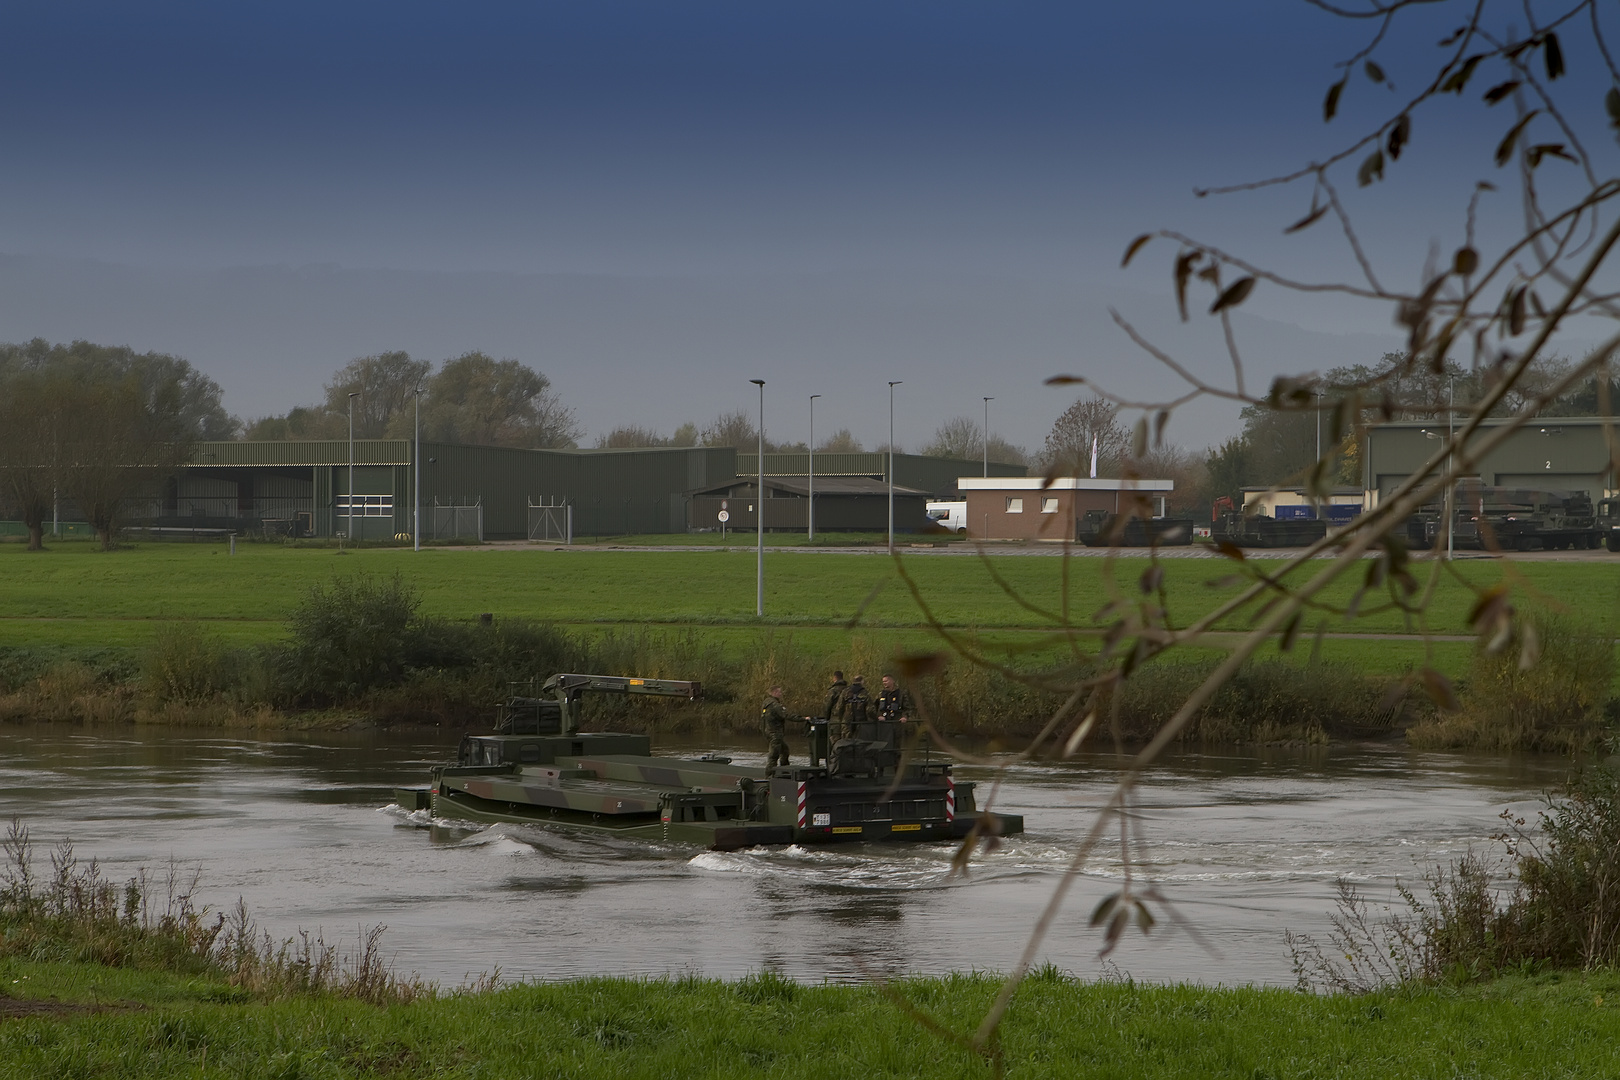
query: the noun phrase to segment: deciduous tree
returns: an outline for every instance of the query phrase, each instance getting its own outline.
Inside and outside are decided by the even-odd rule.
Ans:
[[[422,436],[440,441],[470,444],[535,448],[563,448],[575,446],[581,431],[572,411],[561,403],[544,375],[514,359],[497,360],[475,350],[448,361],[429,381],[422,411]]]
[[[1037,464],[1046,471],[1078,476],[1089,476],[1091,456],[1095,445],[1099,476],[1118,476],[1121,462],[1128,456],[1131,435],[1118,420],[1120,410],[1117,404],[1096,395],[1076,401],[1058,417],[1039,454]]]

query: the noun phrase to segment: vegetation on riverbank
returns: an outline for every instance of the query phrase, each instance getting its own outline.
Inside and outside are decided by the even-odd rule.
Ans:
[[[1620,968],[1620,771],[1611,763],[1577,771],[1560,797],[1551,799],[1535,825],[1503,813],[1505,868],[1477,850],[1425,874],[1422,890],[1399,886],[1400,905],[1377,910],[1348,881],[1339,881],[1339,908],[1326,944],[1297,934],[1289,938],[1300,986],[1354,994],[1388,989],[1457,985],[1535,971],[1615,971]]]
[[[1585,774],[1547,811],[1541,846],[1513,848],[1517,883],[1502,904],[1478,864],[1438,874],[1404,923],[1354,915],[1376,935],[1331,944],[1370,965],[1321,994],[1279,989],[1140,984],[1121,976],[1087,983],[1050,968],[1036,970],[1019,988],[990,1055],[975,1054],[965,1043],[999,990],[999,978],[979,973],[845,985],[805,985],[766,971],[732,982],[696,976],[592,979],[501,987],[494,972],[461,989],[439,987],[391,972],[372,930],[346,960],[308,936],[278,945],[253,931],[245,909],[224,917],[192,908],[187,874],[145,875],[119,886],[60,846],[49,876],[35,874],[23,828],[12,825],[0,888],[0,1076],[240,1077],[573,1076],[988,1077],[1274,1077],[1344,1075],[1519,1077],[1612,1075],[1620,1066],[1620,902],[1620,776],[1600,768]]]
[[[269,998],[240,991],[221,978],[5,958],[0,964],[0,1076],[404,1078],[422,1076],[467,1077],[986,1077],[994,1074],[987,1062],[926,1029],[907,1009],[917,1009],[958,1031],[969,1031],[995,994],[997,981],[984,975],[905,979],[888,986],[799,985],[765,974],[731,983],[695,977],[657,980],[599,979],[423,997],[411,1003],[383,1006],[321,994]],[[1287,990],[1079,982],[1053,971],[1036,975],[1021,988],[1002,1030],[1000,1045],[1007,1077],[1276,1078],[1310,1076],[1586,1077],[1613,1074],[1620,1061],[1620,975],[1609,972],[1505,979],[1486,986],[1316,997]]]
[[[1522,623],[1497,652],[1476,651],[1455,710],[1433,714],[1406,732],[1410,744],[1420,748],[1465,748],[1497,751],[1529,750],[1577,753],[1595,748],[1614,724],[1620,702],[1610,696],[1616,668],[1613,640],[1568,617],[1537,613]]]
[[[475,725],[487,722],[491,704],[558,671],[628,671],[651,677],[698,679],[707,689],[701,703],[594,696],[585,703],[593,727],[661,730],[752,730],[756,704],[769,686],[781,683],[806,712],[818,707],[830,671],[837,666],[872,680],[897,662],[870,631],[849,635],[836,652],[801,642],[790,632],[762,634],[756,650],[730,658],[697,629],[586,633],[514,619],[462,623],[420,615],[420,596],[401,579],[356,575],[313,586],[293,611],[283,644],[228,646],[201,623],[166,623],[135,670],[58,662],[31,671],[12,656],[10,695],[0,699],[0,717],[99,722],[140,721],[174,724],[269,724],[312,715],[346,715],[380,723]],[[1379,736],[1402,726],[1403,705],[1388,703],[1388,680],[1372,680],[1343,665],[1269,658],[1249,664],[1207,707],[1186,734],[1189,741],[1319,742],[1330,736]],[[1033,735],[1065,698],[1060,686],[1090,671],[1089,655],[1058,652],[1050,646],[1039,653],[1002,658],[1002,666],[972,665],[959,657],[913,684],[926,715],[952,736],[1011,737]],[[1149,737],[1185,694],[1208,674],[1217,658],[1193,656],[1148,666],[1123,685],[1095,737],[1136,743]]]
[[[332,552],[245,544],[234,558],[215,546],[151,545],[107,554],[67,544],[52,552],[0,554],[16,576],[0,599],[0,719],[193,725],[312,726],[397,723],[478,726],[514,687],[561,670],[594,670],[702,680],[708,692],[702,704],[597,699],[589,704],[593,726],[751,732],[756,701],[774,681],[786,685],[790,707],[814,711],[833,667],[874,677],[902,656],[941,649],[890,559],[856,554],[772,555],[769,621],[720,622],[719,601],[751,607],[752,563],[726,552],[426,552],[366,549],[336,561]],[[1412,740],[1421,746],[1581,750],[1603,738],[1615,669],[1606,626],[1581,626],[1545,643],[1543,664],[1526,674],[1517,671],[1518,646],[1472,662],[1469,642],[1324,637],[1253,662],[1205,707],[1183,738],[1203,742],[1312,742],[1334,737],[1380,737],[1417,723]],[[988,668],[957,658],[913,687],[940,727],[955,736],[1019,738],[1038,730],[1064,698],[1056,686],[1090,669],[1101,641],[1084,621],[1072,639],[1016,599],[1047,607],[1063,586],[1060,559],[934,557],[908,559],[904,567],[945,627],[992,662]],[[1207,650],[1185,652],[1135,671],[1089,737],[1136,742],[1148,737],[1221,656],[1218,636]],[[1543,563],[1517,567],[1533,600],[1554,608],[1616,586],[1600,565]],[[1162,565],[1173,607],[1203,610],[1229,589],[1209,560],[1168,560]],[[1111,586],[1097,559],[1072,564],[1069,609],[1087,613],[1109,598]],[[1462,711],[1438,716],[1411,673],[1424,664],[1451,676],[1459,687]],[[1460,630],[1472,592],[1443,577],[1430,615],[1431,629]],[[57,644],[5,645],[5,636],[25,625],[73,628]],[[1494,564],[1457,564],[1469,581],[1503,572]],[[94,642],[135,632],[141,643],[112,648]],[[370,606],[354,604],[356,582],[373,582]],[[46,596],[65,619],[34,618]],[[1122,581],[1142,559],[1119,562]]]

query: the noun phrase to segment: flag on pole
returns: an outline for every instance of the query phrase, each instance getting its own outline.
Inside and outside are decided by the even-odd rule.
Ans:
[[[1098,474],[1098,436],[1094,434],[1091,450],[1090,467],[1090,478],[1096,478]]]

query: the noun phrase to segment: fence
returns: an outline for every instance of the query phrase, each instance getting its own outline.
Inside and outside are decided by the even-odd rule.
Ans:
[[[433,540],[474,539],[480,542],[484,540],[482,498],[470,505],[440,505],[436,498],[432,510],[432,529],[431,536]]]
[[[562,498],[554,497],[542,497],[538,503],[531,499],[528,506],[527,536],[530,541],[547,542],[559,542],[571,546],[573,534],[573,507]]]

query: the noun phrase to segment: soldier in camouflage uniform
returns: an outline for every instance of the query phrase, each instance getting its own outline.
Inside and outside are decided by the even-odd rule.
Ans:
[[[782,702],[783,687],[772,686],[762,706],[761,721],[769,740],[766,770],[771,771],[780,766],[786,768],[789,764],[789,750],[785,737],[786,724],[791,717]]]
[[[832,682],[827,694],[822,715],[828,724],[829,744],[847,736],[845,719],[847,710],[845,698],[849,686],[842,671],[833,671]]]
[[[848,739],[858,737],[858,725],[863,724],[870,718],[870,701],[863,675],[856,675],[843,696],[843,721],[838,738]]]

